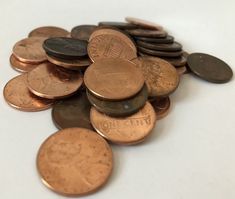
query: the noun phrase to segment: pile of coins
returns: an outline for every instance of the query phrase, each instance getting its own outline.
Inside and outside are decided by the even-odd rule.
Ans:
[[[85,195],[96,191],[106,183],[112,172],[113,164],[113,157],[111,148],[108,143],[123,145],[132,145],[142,142],[149,136],[156,125],[156,121],[165,117],[169,113],[171,101],[169,97],[177,88],[180,82],[180,76],[187,71],[191,72],[205,80],[217,83],[226,83],[232,78],[233,73],[230,67],[223,61],[210,55],[199,53],[195,53],[188,55],[182,50],[182,46],[159,25],[139,19],[127,17],[125,22],[101,22],[97,25],[82,25],[74,27],[70,33],[62,28],[50,26],[37,28],[30,33],[27,38],[20,41],[15,44],[10,60],[11,66],[18,71],[24,73],[9,81],[4,88],[4,96],[7,103],[11,106],[23,111],[40,111],[52,107],[52,119],[59,131],[51,135],[40,147],[37,158],[37,168],[42,181],[47,187],[60,194],[70,196],[76,196]]]

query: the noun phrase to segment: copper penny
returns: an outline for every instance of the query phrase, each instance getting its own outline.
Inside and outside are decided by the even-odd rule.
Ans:
[[[141,46],[145,48],[150,49],[162,51],[177,51],[182,50],[182,45],[179,43],[178,42],[174,42],[170,44],[160,44],[150,43],[142,41],[137,41],[137,45]]]
[[[155,57],[149,57],[145,56],[147,57],[139,57],[137,60],[133,61],[136,64],[137,68],[141,69],[145,78],[145,81],[148,88],[149,94],[152,97],[167,96],[173,92],[175,91],[179,84],[179,76],[175,68],[168,62],[162,59]]]
[[[184,55],[182,56],[174,58],[166,57],[161,58],[167,61],[173,65],[177,68],[177,67],[181,67],[186,65],[187,61],[186,57]]]
[[[186,66],[184,66],[176,68],[177,71],[180,76],[186,73],[187,73],[187,69]]]
[[[53,26],[43,26],[45,27],[40,27],[35,29],[30,32],[28,36],[31,37],[43,37],[47,38],[54,37],[67,37],[70,33],[66,30],[62,28]]]
[[[170,52],[155,50],[149,49],[139,46],[138,45],[138,50],[143,53],[151,56],[164,57],[170,57],[170,58],[174,57],[178,57],[182,56],[183,52],[184,51],[178,51]]]
[[[144,37],[136,37],[134,38],[138,41],[141,41],[150,43],[159,44],[169,44],[174,42],[174,37],[169,35],[165,36],[167,37],[162,38],[158,38]]]
[[[111,117],[99,112],[93,107],[91,110],[90,118],[91,116],[91,122],[93,126],[99,134],[108,140],[114,143],[127,145],[134,144],[144,141],[144,140],[151,132],[155,125],[156,120],[156,116],[155,112],[153,108],[149,102],[147,102],[145,106],[139,111],[135,114],[131,115],[132,116],[121,118],[117,118]]]
[[[44,110],[50,108],[54,101],[41,98],[38,97],[32,94],[28,89],[26,85],[26,77],[28,77],[24,74],[14,78],[7,83],[4,89],[4,97],[7,103],[11,106],[17,109],[24,111],[39,111]]]
[[[136,29],[126,30],[130,35],[140,37],[147,37],[160,38],[158,37],[162,38],[165,38],[167,36],[167,32],[166,32],[163,30],[155,30],[141,29],[140,28]]]
[[[75,70],[79,70],[83,69],[83,70],[87,68],[87,66],[88,66],[92,63],[91,60],[87,57],[82,57],[77,60],[67,60],[51,56],[52,55],[47,55],[47,57],[48,61],[54,64],[68,69]]]
[[[22,40],[16,43],[13,48],[13,53],[16,58],[20,61],[22,62],[36,64],[41,63],[47,60],[45,52],[42,47],[43,41],[44,43],[45,38],[39,37],[31,37]]]
[[[48,62],[49,63],[44,63],[40,65],[36,68],[28,73],[27,76],[27,85],[31,92],[40,97],[51,99],[57,99],[67,97],[71,95],[77,91],[79,89],[83,82],[82,77],[81,77],[79,72],[64,69],[57,66]]]
[[[132,17],[126,17],[125,20],[129,23],[145,28],[160,30],[163,30],[163,27],[158,24],[151,22],[141,19]]]
[[[78,196],[90,194],[96,191],[106,183],[111,174],[113,165],[113,157],[111,148],[103,138],[93,131],[82,128],[67,128],[59,131],[47,138],[41,146],[37,156],[37,168],[43,183],[50,189],[60,194],[68,196]]]
[[[12,54],[10,57],[10,63],[13,69],[14,69],[19,72],[26,73],[24,72],[28,72],[30,71],[38,66],[38,64],[33,64],[21,62]]]
[[[87,98],[86,92],[79,92],[79,93],[67,99],[61,100],[56,103],[53,107],[52,112],[52,117],[55,124],[59,129],[61,129],[73,127],[78,127],[91,129],[93,130],[92,126],[90,122],[90,111],[91,105]]]
[[[111,100],[120,100],[128,98],[133,96],[140,91],[144,84],[144,78],[142,72],[137,68],[135,66],[132,62],[125,60],[121,59],[109,58],[101,59],[91,65],[86,71],[84,77],[84,82],[87,88],[96,96],[104,99]]]
[[[157,116],[157,120],[159,120],[167,116],[169,112],[171,104],[170,102],[170,98],[168,97],[164,97],[166,98],[159,98],[154,101],[151,103],[154,108],[155,111]]]
[[[71,37],[77,39],[88,41],[89,41],[90,35],[96,30],[97,26],[95,25],[81,25],[74,27],[71,31]]]

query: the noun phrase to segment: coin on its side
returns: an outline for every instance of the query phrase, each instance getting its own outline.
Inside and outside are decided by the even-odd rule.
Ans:
[[[181,76],[186,73],[187,73],[187,69],[186,66],[181,66],[183,67],[177,67],[176,69],[179,75]]]
[[[102,21],[104,22],[99,22],[98,26],[99,24],[99,26],[110,27],[116,27],[116,28],[125,30],[128,29],[134,29],[139,27],[137,26],[136,25],[124,22],[116,22],[106,21]]]
[[[108,140],[114,143],[119,144],[127,145],[136,144],[144,141],[146,137],[150,134],[155,125],[156,121],[156,115],[154,110],[151,104],[147,102],[144,107],[134,114],[128,117],[119,118],[111,117],[99,112],[93,107],[90,114],[90,119],[93,126],[99,134]]]
[[[81,25],[74,27],[71,31],[71,37],[77,39],[88,41],[89,41],[90,36],[97,28],[97,26],[95,25]]]
[[[155,50],[149,49],[139,46],[138,45],[138,50],[142,53],[152,56],[172,58],[178,57],[182,56],[183,52],[184,51],[179,50],[181,51],[176,51],[170,52]]]
[[[174,51],[178,51],[182,50],[182,45],[180,43],[176,42],[174,42],[170,44],[160,44],[150,43],[142,41],[138,41],[135,43],[138,43],[136,44],[145,48],[150,49],[162,51],[170,51],[168,52]]]
[[[68,128],[59,131],[47,138],[41,146],[37,156],[37,168],[43,183],[50,189],[60,194],[68,196],[80,196],[92,193],[96,191],[106,183],[111,174],[113,165],[113,157],[111,148],[103,138],[93,131],[82,128]]]
[[[44,110],[50,108],[54,101],[46,99],[40,98],[32,94],[28,89],[26,85],[26,74],[24,74],[16,77],[9,81],[6,85],[4,89],[4,97],[7,103],[11,106],[15,108],[23,111],[27,111],[31,112]]]
[[[163,30],[163,27],[158,24],[152,22],[137,18],[133,17],[126,17],[125,20],[129,23],[136,25],[140,27],[146,28],[150,29]]]
[[[143,29],[137,28],[139,29],[134,29],[126,30],[130,35],[140,37],[144,37],[159,38],[165,38],[167,36],[167,32],[166,32],[163,30],[155,30]]]
[[[36,68],[31,71],[27,74],[27,85],[30,91],[36,95],[40,97],[41,97],[49,99],[57,99],[64,98],[70,96],[76,92],[79,89],[83,82],[83,80],[79,72],[77,71],[73,71],[64,69],[48,62],[49,63],[45,63],[41,64]]]
[[[43,37],[47,38],[54,37],[67,37],[70,33],[66,30],[62,28],[53,26],[42,26],[44,27],[40,27],[35,29],[30,32],[28,36],[31,37]]]
[[[152,102],[151,103],[156,113],[157,119],[158,120],[159,120],[167,116],[170,110],[170,108],[171,104],[170,99],[169,97],[164,97],[166,98],[158,98],[156,99]]]
[[[167,37],[162,38],[158,38],[144,37],[136,37],[134,38],[138,41],[141,41],[150,43],[161,44],[169,44],[174,42],[174,37],[169,35],[165,36]]]

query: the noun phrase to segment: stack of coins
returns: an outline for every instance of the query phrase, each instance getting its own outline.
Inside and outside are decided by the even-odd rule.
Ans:
[[[128,23],[116,22],[100,22],[98,26],[94,25],[81,25],[74,27],[70,33],[62,28],[49,26],[38,28],[30,32],[29,37],[19,42],[14,46],[10,61],[13,68],[24,73],[14,78],[7,83],[4,89],[4,96],[7,103],[11,106],[23,111],[40,111],[52,107],[52,119],[59,131],[51,135],[40,147],[37,158],[37,169],[44,184],[57,193],[69,196],[78,196],[88,194],[97,190],[105,184],[112,172],[113,164],[113,157],[111,148],[108,142],[120,145],[133,145],[144,141],[149,136],[156,125],[156,121],[162,119],[169,113],[171,105],[170,96],[177,88],[180,82],[179,72],[175,69],[180,66],[181,74],[185,72],[182,68],[186,63],[186,56],[188,67],[191,72],[201,78],[210,82],[221,83],[228,82],[232,77],[233,73],[230,67],[223,61],[213,56],[201,53],[195,53],[188,55],[182,51],[182,46],[166,33],[160,25],[134,18],[126,18]]]

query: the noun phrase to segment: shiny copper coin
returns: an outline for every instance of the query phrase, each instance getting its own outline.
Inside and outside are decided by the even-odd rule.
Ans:
[[[151,103],[155,111],[157,116],[157,120],[159,120],[167,116],[170,110],[171,103],[170,102],[170,98],[168,97],[164,97],[166,98],[159,98],[154,101]]]
[[[126,17],[125,19],[127,22],[141,27],[150,29],[163,30],[163,27],[158,24],[152,22],[137,18],[131,17]]]
[[[128,98],[133,96],[140,91],[144,84],[144,78],[142,72],[137,68],[135,66],[132,62],[125,60],[121,59],[109,58],[101,59],[91,65],[86,71],[84,77],[84,82],[87,88],[96,96],[104,99],[111,100],[120,100]]]
[[[39,111],[44,110],[50,108],[54,101],[41,98],[38,97],[32,94],[28,89],[26,85],[26,77],[28,77],[24,74],[16,77],[9,81],[6,85],[4,89],[4,97],[7,103],[11,106],[17,109],[24,111]]]
[[[44,63],[40,65],[36,68],[28,73],[27,76],[27,85],[31,92],[40,97],[51,99],[57,99],[67,97],[71,95],[77,91],[79,89],[83,82],[79,72],[64,69],[57,66],[48,62],[49,63]]]
[[[82,128],[66,128],[68,129],[61,130],[47,138],[41,146],[37,156],[37,168],[43,182],[48,188],[60,194],[70,196],[77,196],[86,195],[96,191],[104,185],[107,181],[112,172],[113,162],[112,150],[108,144],[103,138],[93,131]]]
[[[156,30],[140,29],[141,28],[137,29],[126,30],[130,35],[139,37],[143,37],[164,38],[167,36],[167,32],[166,32],[163,30]]]
[[[180,76],[186,73],[187,73],[187,69],[186,66],[184,66],[176,68],[177,71]]]
[[[137,60],[133,61],[136,65],[137,68],[141,69],[142,72],[145,78],[145,81],[148,88],[149,94],[149,96],[154,97],[167,96],[173,92],[175,91],[179,84],[179,76],[175,68],[168,62],[162,59],[155,57],[149,57],[145,56],[147,57],[139,57]]]
[[[138,27],[139,26],[137,26],[133,24],[122,22],[117,22],[103,21],[104,22],[99,22],[98,26],[99,24],[99,26],[110,27],[116,27],[116,28],[125,30],[128,29],[134,29]]]
[[[90,35],[96,30],[97,26],[95,25],[81,25],[74,27],[71,31],[71,37],[77,39],[88,41],[89,41]]]
[[[13,48],[13,53],[16,58],[20,61],[22,62],[36,64],[41,63],[47,60],[45,52],[42,47],[43,41],[44,43],[45,38],[39,37],[31,37],[22,40],[16,43]]]
[[[135,114],[131,115],[132,116],[121,118],[117,118],[111,117],[99,112],[93,107],[91,110],[90,118],[91,116],[91,122],[93,126],[99,134],[108,140],[114,143],[127,145],[134,144],[144,141],[144,140],[151,132],[155,125],[156,120],[156,116],[155,112],[153,108],[149,102],[147,102],[145,106],[139,111]]]
[[[26,73],[24,72],[28,72],[30,71],[38,66],[38,64],[33,64],[21,62],[12,54],[10,57],[10,63],[13,69],[14,69],[19,72]]]
[[[182,50],[182,45],[180,43],[176,42],[169,44],[160,44],[150,43],[142,41],[137,41],[137,45],[141,46],[145,48],[150,49],[162,51],[170,51],[168,52],[174,51],[178,51]]]
[[[43,26],[45,27],[40,27],[35,29],[30,32],[28,36],[31,37],[43,37],[47,38],[54,37],[67,37],[70,33],[66,30],[62,28],[53,26]]]
[[[165,36],[167,37],[162,38],[158,38],[144,37],[136,37],[134,38],[138,41],[141,41],[150,43],[161,44],[169,44],[174,42],[174,37],[169,35]]]
[[[148,49],[140,46],[138,46],[138,50],[143,53],[148,55],[160,57],[168,57],[172,58],[173,57],[178,57],[182,56],[183,52],[184,51],[177,51],[171,52],[161,51]]]

